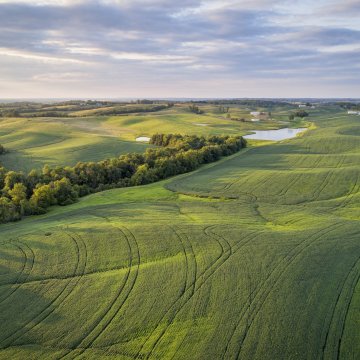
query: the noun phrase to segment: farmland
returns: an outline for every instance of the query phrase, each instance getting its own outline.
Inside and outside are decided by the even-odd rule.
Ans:
[[[337,106],[324,106],[310,113],[311,128],[304,134],[294,139],[280,142],[255,142],[236,154],[192,172],[149,185],[110,190],[88,196],[69,206],[52,208],[48,214],[26,218],[20,222],[0,225],[0,359],[288,359],[355,359],[360,357],[360,242],[360,119],[349,116]],[[216,113],[216,108],[204,104],[205,115],[188,114],[181,105],[155,113],[83,118],[5,119],[0,121],[1,143],[12,152],[1,156],[0,161],[26,171],[30,157],[34,163],[70,164],[76,160],[89,161],[131,151],[143,151],[147,145],[133,142],[137,135],[150,135],[160,127],[163,132],[207,134],[243,134],[255,128],[254,124],[232,120]],[[255,125],[257,129],[278,128],[287,118],[288,108],[272,110],[274,118]],[[249,116],[242,108],[235,108],[231,111],[236,117]],[[290,125],[301,125],[299,120]]]
[[[40,169],[46,164],[53,166],[60,165],[74,165],[79,161],[98,161],[130,152],[143,152],[148,145],[139,143],[134,140],[140,136],[151,136],[154,132],[191,134],[216,135],[224,134],[229,135],[236,133],[242,134],[254,128],[254,124],[250,122],[241,122],[228,119],[225,114],[219,113],[219,106],[211,105],[203,105],[204,114],[198,115],[189,112],[187,104],[177,104],[172,108],[150,113],[140,113],[136,112],[117,116],[112,115],[100,116],[91,115],[78,117],[75,112],[71,112],[65,117],[26,117],[37,113],[25,113],[23,118],[0,118],[0,132],[1,142],[10,152],[0,159],[4,166],[19,171],[23,170],[28,171],[34,168]],[[277,121],[266,121],[256,124],[255,129],[279,128],[279,120],[287,118],[288,109],[276,108],[274,112]],[[250,112],[243,107],[232,106],[230,110],[230,117],[251,119]],[[297,126],[298,121],[294,121],[292,126]]]

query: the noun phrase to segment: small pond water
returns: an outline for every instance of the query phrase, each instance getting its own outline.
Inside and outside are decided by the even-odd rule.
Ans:
[[[306,128],[297,128],[293,129],[289,128],[282,128],[284,129],[272,130],[249,130],[255,133],[251,134],[243,137],[247,139],[264,140],[272,140],[276,141],[293,138],[299,133],[303,132],[304,131],[308,129]]]
[[[194,125],[199,126],[207,126],[210,124],[204,123],[193,123]]]
[[[141,142],[148,142],[150,141],[150,137],[140,136],[142,137],[138,137],[137,136],[136,141]]]

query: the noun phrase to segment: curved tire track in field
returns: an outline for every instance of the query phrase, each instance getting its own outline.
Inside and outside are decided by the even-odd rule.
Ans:
[[[248,202],[255,202],[258,200],[257,196],[253,193],[236,190],[235,190],[237,195],[244,196]],[[224,188],[223,187],[223,191],[225,191],[225,193],[232,189],[230,188],[237,183],[241,180],[243,180],[240,178],[231,183],[226,184]],[[254,190],[253,188],[252,191]],[[246,181],[245,182],[246,184]]]
[[[0,278],[3,277],[8,278],[10,274],[14,274],[15,279],[17,279],[20,275],[23,270],[25,261],[24,258],[23,252],[20,250],[18,246],[14,245],[13,241],[11,240],[7,240],[9,241],[2,242],[1,241],[0,246],[7,245],[8,249],[12,248],[16,248],[16,250],[21,254],[18,256],[19,260],[21,255],[21,260],[18,262],[22,262],[17,270],[15,270],[10,269],[6,272],[4,272],[0,273]],[[6,286],[11,285],[14,283],[13,281],[5,280],[2,282],[0,279],[0,287],[2,286]],[[2,248],[2,251],[4,251],[4,248]]]
[[[282,197],[282,198],[286,197],[286,196],[290,190],[301,178],[303,174],[304,173],[297,173],[299,174],[294,174],[294,178],[287,184],[287,186],[282,189],[281,190],[278,194],[275,195],[278,197]],[[279,200],[276,202],[279,203]]]
[[[313,195],[312,201],[316,201],[320,199],[319,198],[325,187],[329,185],[330,181],[330,180],[335,174],[335,173],[334,169],[330,170],[329,170],[326,176],[323,181],[314,192]],[[334,168],[339,169],[345,161],[346,160],[346,156],[345,155],[341,157],[338,162]]]
[[[197,290],[200,290],[204,284],[208,281],[211,276],[215,274],[218,269],[228,261],[230,257],[234,255],[246,245],[251,241],[258,237],[261,233],[260,232],[258,233],[255,232],[248,234],[245,238],[241,240],[233,246],[230,246],[230,252],[229,254],[225,254],[226,258],[221,258],[220,260],[220,264],[215,264],[215,267],[207,270],[211,270],[211,272],[203,281],[198,287]],[[218,234],[212,232],[212,235],[224,239],[224,241],[228,241],[227,240]],[[191,298],[186,301],[186,303],[179,309],[178,313],[191,299]],[[174,357],[179,348],[179,346],[178,346],[176,351],[173,357]],[[185,339],[181,342],[183,343]]]
[[[229,251],[224,252],[223,256],[218,259],[203,272],[199,276],[196,280],[194,293],[189,296],[181,303],[177,306],[180,301],[183,300],[181,297],[177,299],[164,315],[158,324],[149,337],[160,327],[162,321],[172,309],[172,308],[176,306],[174,315],[170,322],[168,321],[166,325],[165,331],[161,332],[161,338],[156,341],[156,345],[158,344],[165,334],[165,333],[182,308],[192,299],[194,294],[201,289],[204,284],[212,277],[221,266],[227,262],[230,257],[231,257],[245,245],[252,240],[257,237],[260,233],[252,232],[233,246],[229,245]],[[136,358],[143,358],[148,359],[152,354],[156,346],[153,346],[150,352],[141,356],[140,355],[141,349]],[[211,232],[212,235],[219,238],[222,238],[223,241],[227,242],[227,240],[218,235],[213,232]],[[189,291],[188,288],[183,296]]]
[[[94,343],[104,332],[118,314],[127,300],[135,285],[138,276],[141,259],[138,244],[135,237],[130,230],[124,227],[120,228],[111,224],[110,220],[106,218],[109,223],[123,235],[127,243],[129,251],[129,260],[127,273],[114,298],[110,304],[96,322],[91,330],[80,339],[78,341],[74,348],[61,356],[61,359],[70,358],[74,359],[81,355],[94,344]],[[74,355],[73,352],[77,352]]]
[[[65,301],[75,288],[78,283],[83,275],[85,271],[87,260],[87,252],[85,243],[79,235],[77,240],[75,236],[68,234],[68,235],[72,240],[75,246],[76,250],[77,257],[74,271],[73,276],[66,284],[55,298],[44,308],[39,313],[20,328],[16,330],[1,341],[4,345],[3,344],[2,348],[8,348],[24,335],[34,328],[39,325],[54,312],[56,308],[60,306]]]
[[[360,256],[355,262],[348,273],[342,285],[335,302],[331,315],[331,317],[324,340],[324,344],[322,348],[321,359],[339,359],[341,343],[345,326],[346,319],[354,292],[360,278]]]
[[[208,226],[203,229],[204,234],[208,237],[213,238],[217,242],[221,249],[221,252],[217,258],[211,262],[211,263],[200,275],[196,282],[197,286],[195,290],[197,292],[202,286],[205,282],[212,274],[210,274],[206,279],[207,272],[211,272],[216,264],[220,261],[224,262],[232,255],[233,249],[230,243],[223,237],[211,231],[211,229],[215,229],[217,225],[211,225],[213,226]],[[182,345],[185,341],[188,335],[186,334],[181,342],[177,347],[172,357],[172,359],[175,357],[178,350]],[[184,306],[190,301],[192,297],[187,299],[185,303],[180,307],[175,315],[175,319],[177,315]],[[201,278],[205,278],[202,283],[201,282],[199,286],[199,281]],[[196,308],[196,303],[195,306]]]
[[[170,228],[176,236],[180,243],[184,254],[185,262],[185,281],[179,297],[175,300],[164,314],[157,323],[153,330],[146,339],[135,356],[134,359],[143,358],[148,359],[151,354],[164,335],[167,329],[171,324],[176,314],[176,307],[183,298],[189,292],[193,295],[195,291],[195,286],[197,271],[197,266],[195,254],[192,246],[188,238],[182,234],[173,226],[169,226]],[[148,344],[153,334],[158,331],[161,326],[163,321],[166,321],[165,328],[166,329],[162,329],[158,337],[155,341],[151,346],[150,351],[145,355],[140,355],[146,345]]]
[[[309,247],[325,235],[326,235],[344,225],[337,223],[320,230],[311,235],[311,237],[301,242],[288,252],[284,257],[273,269],[262,283],[261,283],[256,292],[251,303],[243,307],[239,320],[230,337],[226,347],[227,351],[224,352],[223,359],[231,358],[231,354],[228,354],[231,343],[235,341],[235,337],[241,325],[243,325],[243,321],[246,314],[248,323],[246,325],[245,331],[240,338],[240,341],[236,340],[238,344],[238,349],[234,357],[232,358],[239,359],[241,354],[242,346],[255,319],[271,292],[275,285],[277,285],[290,265]],[[270,284],[266,284],[271,280],[273,280]]]
[[[346,196],[344,200],[342,202],[338,207],[339,208],[343,208],[347,206],[352,200],[353,197],[359,192],[360,188],[360,175],[358,175],[356,180],[353,186]]]
[[[143,345],[139,352],[137,353],[136,357],[139,357],[142,350],[146,343],[151,337],[154,332],[155,332],[172,308],[177,305],[179,301],[181,301],[183,296],[194,286],[194,291],[187,300],[186,299],[184,304],[180,304],[179,308],[175,311],[173,318],[174,318],[175,318],[177,314],[182,308],[192,297],[199,288],[197,285],[199,280],[205,275],[207,271],[211,270],[213,265],[217,263],[223,256],[225,252],[231,251],[231,247],[227,240],[223,239],[220,241],[214,237],[213,237],[219,245],[221,249],[220,255],[200,274],[198,278],[193,279],[190,284],[191,288],[185,286],[183,291],[179,298],[174,301],[174,302],[167,311],[162,317]],[[187,256],[183,241],[182,242],[181,237],[175,228],[171,228],[178,238],[182,244],[184,251],[185,256]],[[202,231],[209,237],[208,230],[212,228],[216,226],[208,226]],[[167,325],[165,329],[161,335],[162,338],[168,328],[171,324],[173,319],[167,323]],[[152,354],[148,353],[147,355],[143,355],[147,358]],[[155,348],[156,344],[154,345],[151,351]],[[157,343],[161,340],[162,339],[157,339]],[[186,259],[186,263],[188,267],[188,262]],[[225,247],[227,248],[225,251]]]
[[[0,300],[0,305],[4,302],[12,295],[21,287],[23,282],[27,280],[33,268],[35,260],[35,255],[32,249],[26,244],[18,240],[17,239],[17,244],[13,243],[12,244],[19,249],[23,256],[24,260],[23,265],[17,278],[14,283],[5,285],[15,285],[5,297]]]
[[[261,178],[261,181],[258,181],[258,185],[253,188],[252,187],[252,192],[256,191],[257,190],[261,187],[262,187],[269,182],[276,176],[277,172],[277,171],[272,170],[268,170],[269,172],[270,173],[263,177],[265,177],[265,178],[264,182]],[[272,194],[272,196],[277,196],[277,194]]]
[[[14,247],[19,251],[22,256],[21,265],[20,270],[17,277],[16,278],[15,282],[10,282],[1,284],[0,286],[4,286],[15,285],[19,283],[23,273],[24,273],[28,259],[26,254],[22,247],[16,244],[15,245],[15,241],[9,241],[9,245],[13,246]],[[5,301],[8,296],[5,296],[5,298],[0,300],[0,304],[4,301]]]

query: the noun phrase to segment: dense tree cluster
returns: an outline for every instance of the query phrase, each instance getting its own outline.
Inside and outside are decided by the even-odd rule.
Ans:
[[[226,107],[221,105],[221,106],[218,107],[218,111],[221,113],[229,113],[230,107],[228,106]]]
[[[290,103],[285,101],[275,100],[250,99],[224,99],[222,100],[208,100],[198,101],[196,102],[201,103],[219,105],[239,105],[257,108],[264,108],[278,106],[285,106],[290,107],[294,106]]]
[[[304,118],[304,117],[308,117],[309,115],[309,113],[304,110],[299,110],[295,112],[295,117]]]
[[[14,109],[9,109],[11,110],[6,110],[0,111],[0,117],[2,117],[15,118],[20,116],[20,112],[18,110]]]
[[[347,110],[349,110],[360,111],[360,105],[359,103],[347,102],[335,102],[337,103],[332,103],[333,105],[337,105]]]
[[[119,115],[135,113],[140,113],[155,112],[163,110],[169,108],[173,106],[170,102],[169,104],[160,104],[156,105],[142,104],[137,105],[139,106],[133,105],[117,106],[105,108],[101,108],[94,110],[93,115],[104,115],[108,116],[113,115]],[[84,114],[84,116],[89,116],[86,114]]]
[[[53,104],[49,104],[31,103],[23,102],[7,104],[0,104],[0,117],[24,117],[28,118],[49,117],[65,117],[82,116],[81,114],[72,114],[75,112],[85,110],[93,110],[92,115],[104,115],[104,116],[119,115],[135,113],[155,112],[170,108],[174,106],[174,102],[162,101],[139,100],[135,102],[120,102],[98,101],[89,100],[87,101],[72,101]],[[88,116],[85,112],[83,116]]]
[[[6,150],[3,145],[0,144],[0,155],[4,154],[6,151]]]
[[[304,110],[299,110],[295,112],[290,114],[288,118],[290,119],[288,120],[294,120],[296,116],[297,117],[301,118],[308,117],[309,115],[309,113]]]
[[[207,137],[190,135],[166,134],[157,134],[152,136],[151,143],[160,146],[156,148],[148,148],[144,154],[130,153],[119,157],[97,162],[80,162],[73,167],[60,167],[51,168],[45,165],[42,171],[33,170],[27,175],[20,172],[8,171],[0,166],[0,222],[19,220],[25,215],[45,213],[47,208],[53,205],[67,205],[75,202],[77,198],[91,193],[113,188],[141,185],[151,183],[172,176],[194,170],[202,164],[209,163],[217,160],[221,157],[231,155],[246,146],[246,141],[240,136],[233,137],[227,136],[211,136]]]
[[[204,111],[200,109],[197,105],[193,104],[191,104],[189,105],[189,109],[192,113],[199,114],[203,114],[204,112]]]

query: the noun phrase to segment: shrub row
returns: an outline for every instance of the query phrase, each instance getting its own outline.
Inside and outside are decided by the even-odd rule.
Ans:
[[[72,167],[58,167],[52,168],[46,165],[41,171],[33,170],[26,174],[21,172],[9,171],[0,167],[0,222],[19,220],[25,215],[45,213],[47,208],[53,205],[67,205],[73,203],[80,197],[92,193],[113,188],[141,185],[150,183],[193,170],[204,164],[216,161],[221,157],[231,155],[246,146],[246,142],[242,137],[218,136],[203,137],[193,136],[184,136],[176,134],[154,134],[151,139],[151,143],[161,147],[155,148],[148,148],[144,154],[130,153],[119,157],[97,162],[80,162]]]

